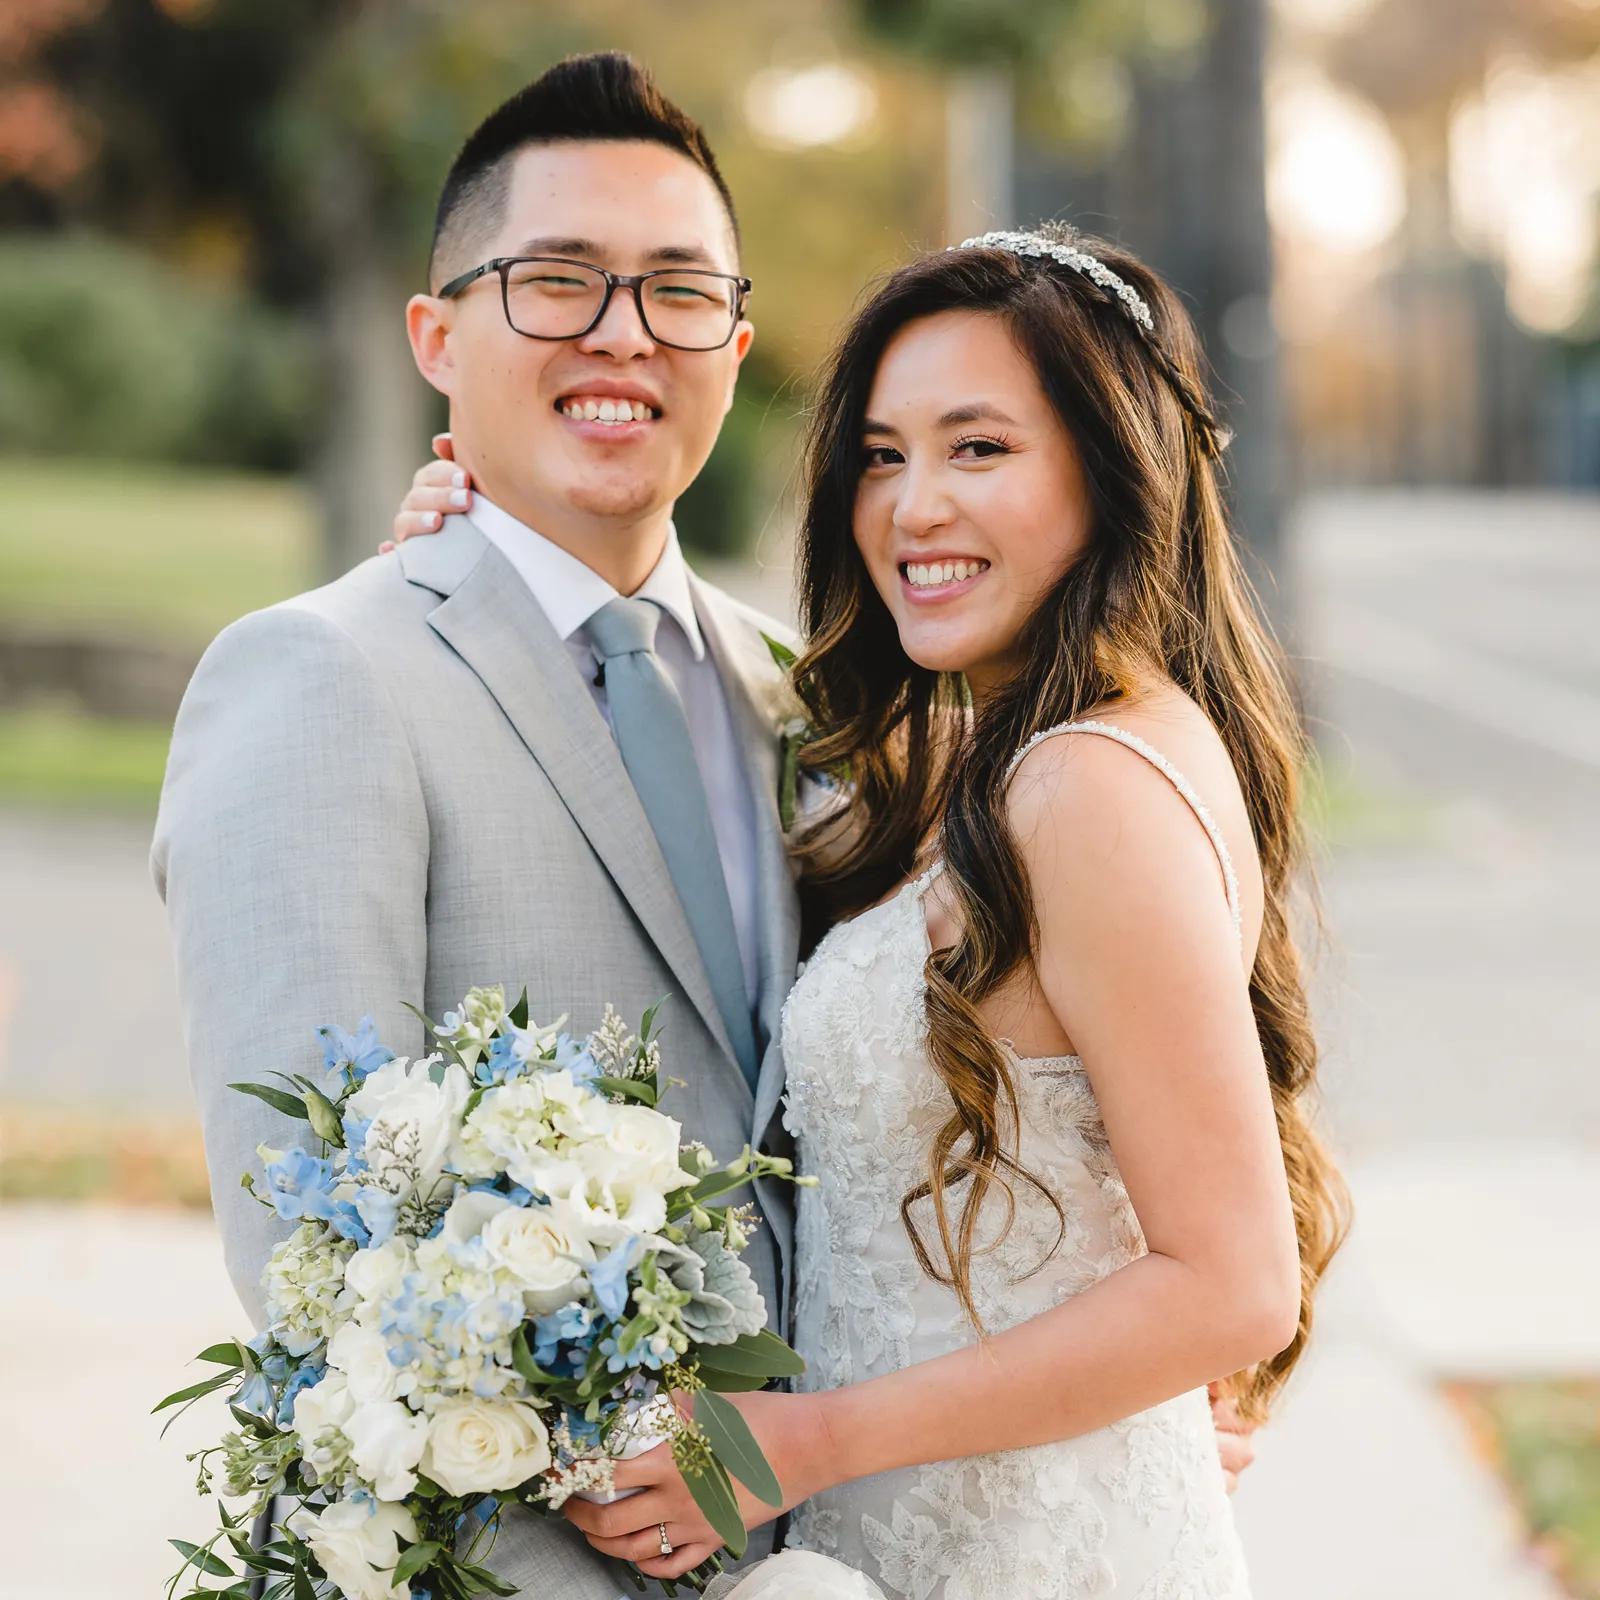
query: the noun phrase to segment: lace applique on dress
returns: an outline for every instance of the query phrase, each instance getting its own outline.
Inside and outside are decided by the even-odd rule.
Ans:
[[[1207,1397],[1198,1390],[1082,1437],[1025,1450],[939,1463],[849,1483],[806,1502],[792,1517],[789,1545],[829,1554],[867,1573],[895,1600],[1080,1600],[1113,1594],[1135,1600],[1248,1600],[1249,1588],[1223,1484]],[[797,1196],[794,1343],[809,1364],[802,1384],[813,1391],[858,1382],[971,1344],[975,1335],[953,1292],[920,1271],[900,1216],[900,1200],[923,1176],[929,1144],[952,1104],[924,1052],[925,879],[825,936],[785,1006],[786,1124],[797,1141],[800,1168],[820,1181]],[[1067,1300],[1144,1253],[1145,1241],[1114,1160],[1089,1080],[1076,1059],[1016,1060],[1020,1126],[1018,1156],[1061,1206],[1019,1183],[1010,1233],[974,1261],[973,1292],[986,1329],[998,1333]]]

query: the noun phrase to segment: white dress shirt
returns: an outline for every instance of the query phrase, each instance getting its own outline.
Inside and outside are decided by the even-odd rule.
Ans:
[[[757,1001],[759,981],[755,819],[748,779],[720,676],[706,646],[694,609],[686,564],[674,529],[670,531],[661,559],[632,598],[654,602],[664,613],[656,638],[656,656],[682,701],[727,885],[748,997],[753,1009]],[[569,650],[609,728],[610,716],[605,688],[597,682],[599,659],[589,641],[585,626],[590,616],[619,595],[612,585],[576,557],[520,522],[475,490],[469,520],[508,558]]]

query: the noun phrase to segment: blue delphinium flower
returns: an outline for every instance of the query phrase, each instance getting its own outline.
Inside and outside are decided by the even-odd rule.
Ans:
[[[271,1202],[279,1217],[285,1220],[329,1220],[333,1203],[329,1193],[334,1181],[331,1164],[327,1159],[312,1157],[303,1148],[295,1147],[265,1165],[265,1176]]]
[[[325,1025],[315,1030],[323,1048],[326,1071],[335,1075],[349,1074],[351,1080],[359,1085],[373,1070],[395,1059],[394,1053],[378,1041],[376,1022],[370,1015],[362,1018],[354,1037],[336,1025]]]
[[[600,1074],[600,1067],[588,1050],[585,1041],[573,1039],[570,1035],[563,1033],[557,1038],[553,1066],[566,1069],[576,1083],[591,1084]]]
[[[522,1075],[528,1064],[527,1056],[518,1052],[520,1038],[515,1029],[496,1035],[489,1043],[487,1055],[478,1064],[475,1070],[475,1080],[482,1086],[498,1086]]]
[[[376,1249],[391,1240],[397,1225],[400,1203],[397,1195],[370,1185],[362,1185],[356,1191],[354,1210],[365,1230],[367,1237],[356,1242]]]
[[[302,1361],[288,1380],[279,1400],[276,1425],[282,1430],[292,1428],[295,1400],[299,1393],[321,1381],[328,1370],[324,1362]]]
[[[269,1417],[272,1413],[275,1396],[271,1380],[261,1371],[248,1376],[231,1398],[230,1404],[255,1416]]]
[[[588,1268],[587,1272],[596,1300],[607,1317],[615,1322],[624,1316],[629,1295],[628,1274],[643,1253],[644,1241],[637,1236],[631,1236],[615,1246],[602,1261]]]
[[[368,1170],[368,1164],[364,1152],[365,1143],[372,1124],[372,1118],[362,1118],[346,1110],[342,1118],[342,1127],[345,1139],[346,1153],[346,1173],[353,1177]]]

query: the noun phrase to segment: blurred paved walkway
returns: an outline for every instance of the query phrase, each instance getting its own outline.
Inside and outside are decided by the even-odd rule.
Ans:
[[[1521,497],[1400,496],[1324,500],[1305,509],[1296,528],[1297,572],[1315,708],[1344,819],[1343,842],[1324,873],[1331,940],[1319,1004],[1329,1121],[1356,1195],[1357,1227],[1321,1301],[1318,1339],[1237,1498],[1258,1600],[1549,1600],[1558,1590],[1521,1552],[1513,1513],[1436,1386],[1440,1378],[1600,1372],[1600,739],[1600,503]]]

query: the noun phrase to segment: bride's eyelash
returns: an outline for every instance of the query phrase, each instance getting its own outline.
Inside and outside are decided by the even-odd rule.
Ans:
[[[979,444],[993,446],[996,452],[1009,453],[1011,443],[1005,438],[983,435],[974,435],[961,438],[954,442],[952,448],[955,452]]]

